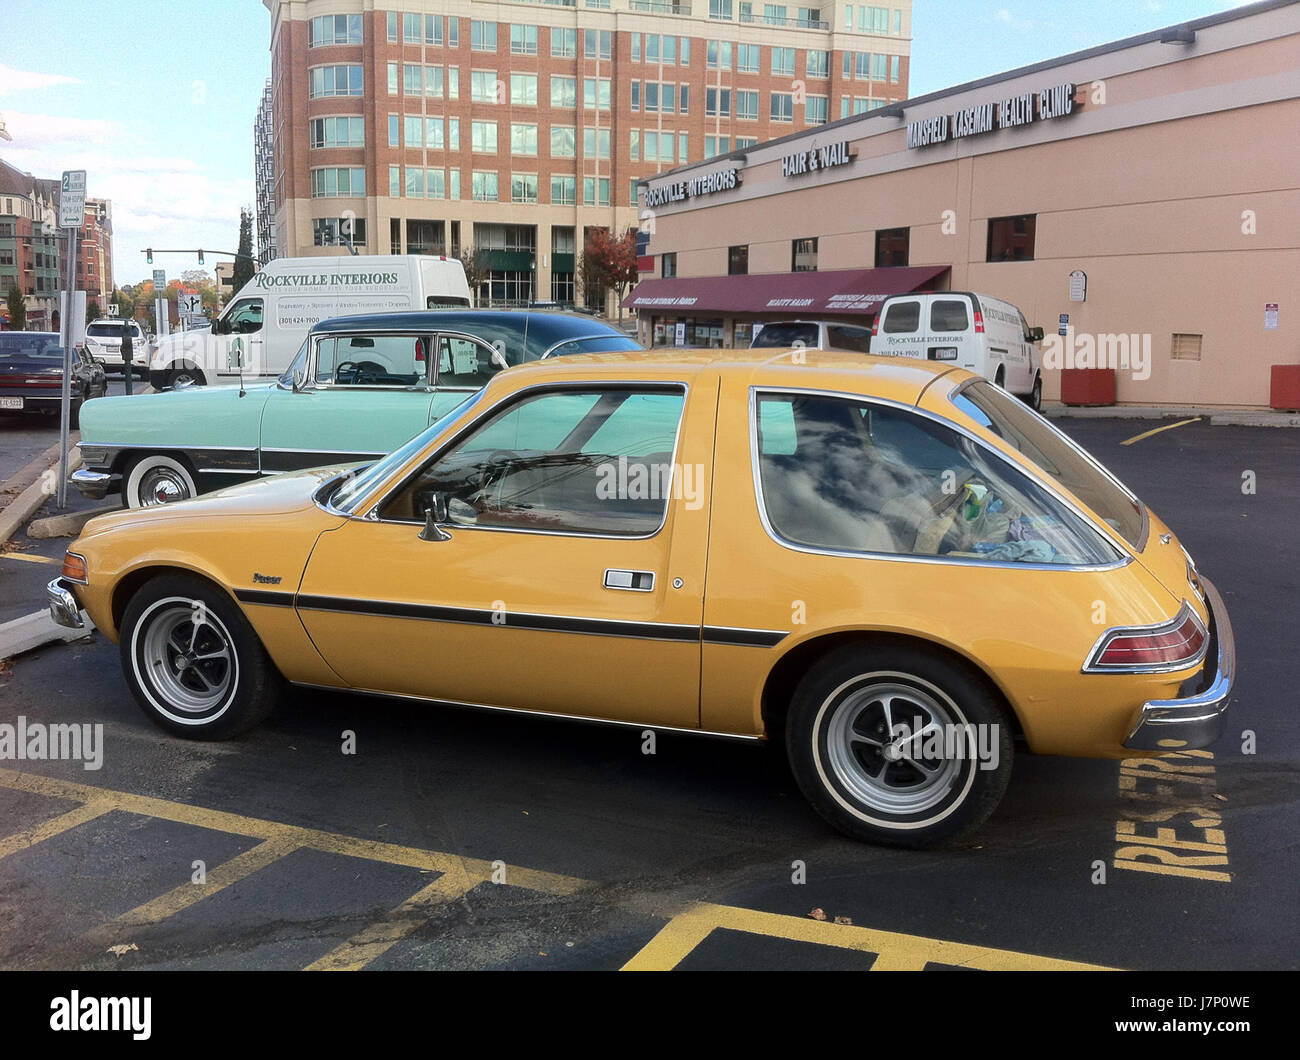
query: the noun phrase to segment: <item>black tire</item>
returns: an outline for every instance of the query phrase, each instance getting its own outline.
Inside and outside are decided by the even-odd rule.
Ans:
[[[84,399],[75,399],[70,402],[69,415],[69,430],[79,430],[79,414]]]
[[[178,574],[156,576],[137,591],[126,607],[121,626],[119,648],[123,674],[143,712],[156,724],[173,735],[199,740],[222,740],[255,727],[272,711],[282,691],[283,680],[247,620],[224,592],[199,578]]]
[[[1000,365],[996,373],[994,382],[996,386],[1005,388],[1005,367]]]
[[[812,667],[795,690],[786,724],[786,748],[792,770],[802,793],[825,820],[847,836],[879,844],[912,848],[929,846],[967,834],[987,820],[1005,792],[1010,777],[1013,752],[1011,735],[1000,699],[987,684],[955,662],[918,646],[863,643],[848,645],[830,652]],[[935,757],[927,730],[933,721],[945,733],[949,724],[957,737]],[[908,746],[905,736],[915,732],[924,734]],[[895,739],[878,740],[888,726]],[[893,715],[901,708],[907,715],[900,719]]]
[[[169,369],[166,375],[166,389],[172,389],[183,388],[189,386],[199,386],[206,385],[206,379],[202,370],[187,364]]]
[[[1041,373],[1036,373],[1033,385],[1030,394],[1026,397],[1026,402],[1033,411],[1040,411],[1042,406],[1042,382]]]

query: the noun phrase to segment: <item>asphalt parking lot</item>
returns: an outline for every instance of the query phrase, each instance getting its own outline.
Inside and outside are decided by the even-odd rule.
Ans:
[[[1300,431],[1186,424],[1122,445],[1168,421],[1066,420],[1060,422],[1166,519],[1229,603],[1242,669],[1226,735],[1213,749],[1172,760],[1159,774],[1137,763],[1018,756],[1007,797],[982,831],[960,846],[914,853],[857,845],[830,832],[803,802],[777,749],[661,733],[655,755],[643,755],[639,731],[430,707],[330,693],[300,692],[263,728],[227,744],[182,743],[147,723],[121,679],[116,649],[101,636],[20,656],[0,679],[0,721],[103,723],[103,767],[89,771],[77,762],[0,762],[0,968],[582,968],[989,968],[1274,969],[1299,967],[1300,744],[1294,628],[1300,582]],[[0,622],[37,609],[67,542],[23,540],[0,560]],[[1149,799],[1163,790],[1198,810],[1195,832],[1157,833]]]

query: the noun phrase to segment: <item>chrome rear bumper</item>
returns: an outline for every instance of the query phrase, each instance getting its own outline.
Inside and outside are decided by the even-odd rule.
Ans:
[[[101,499],[106,495],[112,480],[111,474],[91,470],[83,468],[72,473],[70,477],[71,482],[83,496],[92,499]]]
[[[1133,750],[1162,751],[1203,748],[1215,742],[1224,731],[1226,713],[1237,671],[1234,635],[1225,604],[1217,590],[1209,580],[1201,576],[1199,580],[1204,590],[1209,611],[1213,651],[1207,654],[1206,666],[1200,675],[1185,684],[1186,695],[1176,699],[1147,701],[1136,713],[1124,746]],[[1212,656],[1214,669],[1210,669]]]

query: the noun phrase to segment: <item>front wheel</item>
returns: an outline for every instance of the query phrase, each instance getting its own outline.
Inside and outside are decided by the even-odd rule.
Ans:
[[[1012,744],[1003,709],[993,692],[959,665],[917,646],[849,645],[827,655],[808,672],[795,691],[786,728],[787,751],[794,776],[806,798],[833,827],[854,838],[891,846],[922,847],[953,839],[975,829],[990,816],[1006,789],[1012,766]]]
[[[125,507],[136,508],[160,505],[188,499],[197,495],[195,477],[187,465],[178,459],[160,454],[148,454],[136,459],[124,480],[122,495]]]
[[[206,379],[203,372],[198,368],[186,365],[169,369],[166,375],[166,387],[170,389],[182,389],[192,386],[201,386],[206,384]]]
[[[1042,381],[1040,373],[1036,373],[1032,389],[1026,400],[1028,405],[1035,411],[1040,411],[1042,406]]]
[[[231,737],[256,725],[272,710],[283,681],[248,622],[224,593],[208,583],[189,575],[164,575],[147,582],[129,602],[122,621],[119,648],[124,675],[143,712],[160,727],[176,735],[193,739],[215,740]]]

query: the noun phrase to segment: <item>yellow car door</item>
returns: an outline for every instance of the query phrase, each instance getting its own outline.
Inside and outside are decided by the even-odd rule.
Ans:
[[[359,516],[320,536],[296,599],[303,623],[324,657],[346,683],[356,688],[449,701],[689,728],[699,725],[700,636],[708,522],[708,467],[711,462],[718,385],[712,380],[687,387],[680,383],[629,383],[529,388],[480,415],[475,427],[426,459],[407,479],[358,509]],[[436,528],[425,517],[429,510],[446,513]]]

